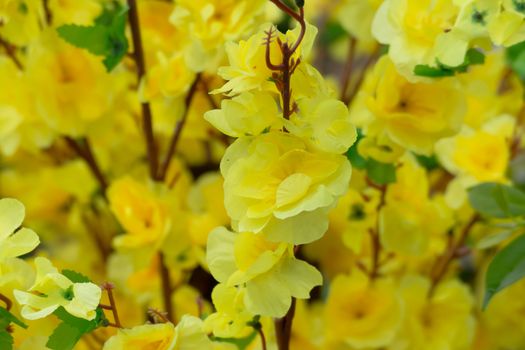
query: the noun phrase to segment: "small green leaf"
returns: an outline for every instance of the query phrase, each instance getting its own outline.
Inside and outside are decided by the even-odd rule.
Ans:
[[[362,138],[364,137],[361,130],[359,128],[357,131],[357,137],[356,141],[348,150],[346,154],[347,158],[349,159],[353,167],[354,167],[358,169],[365,169],[366,167],[366,163],[367,163],[366,159],[359,154],[358,149],[358,145]]]
[[[64,322],[78,329],[82,333],[88,333],[94,330],[99,327],[103,326],[107,326],[107,320],[101,308],[97,308],[96,313],[96,318],[90,321],[76,317],[68,313],[63,307],[59,307],[54,313],[54,315]]]
[[[484,310],[488,305],[493,296],[505,288],[525,277],[525,235],[522,235],[512,242],[496,255],[488,267],[485,285],[485,297],[483,303]]]
[[[477,242],[476,247],[477,249],[482,250],[490,248],[495,246],[499,244],[512,236],[516,231],[514,230],[505,230],[507,231],[502,231],[495,234],[492,234],[488,236],[484,237]]]
[[[120,62],[127,52],[128,48],[128,43],[125,34],[128,7],[121,7],[118,11],[108,12],[104,12],[100,20],[96,20],[94,26],[82,26],[69,24],[58,27],[57,31],[60,37],[72,45],[86,50],[95,55],[104,57],[103,63],[109,73]]]
[[[482,214],[487,216],[499,218],[508,218],[521,216],[525,215],[525,193],[513,187],[496,183],[485,183],[472,187],[468,190],[469,200],[473,208]]]
[[[371,158],[368,158],[366,167],[368,176],[370,180],[379,185],[385,185],[396,181],[396,169],[394,165],[386,163],[379,162]]]
[[[217,342],[233,344],[233,345],[237,346],[238,350],[246,350],[256,337],[258,332],[254,331],[249,336],[242,338],[224,338],[212,336],[210,340]]]
[[[7,330],[2,328],[1,330],[0,328],[0,349],[5,350],[12,350],[13,348],[14,340],[12,336]]]
[[[0,328],[2,329],[6,328],[9,324],[13,323],[23,328],[27,328],[28,326],[17,318],[17,317],[10,313],[7,309],[3,308],[0,308]]]
[[[444,77],[454,76],[455,74],[453,70],[448,69],[440,67],[432,67],[428,65],[416,65],[414,69],[414,74],[417,76],[429,77],[433,78]]]
[[[512,46],[507,49],[507,61],[514,72],[525,82],[525,41],[518,44]]]
[[[64,269],[66,270],[62,270],[62,274],[65,276],[74,283],[87,283],[92,282],[88,277],[75,271]]]
[[[49,338],[46,344],[47,347],[52,350],[72,350],[81,338],[83,334],[80,330],[71,325],[67,323],[61,323],[53,332]]]
[[[439,168],[439,161],[438,161],[436,156],[434,155],[429,156],[419,155],[415,154],[416,158],[419,164],[428,170],[433,170]]]

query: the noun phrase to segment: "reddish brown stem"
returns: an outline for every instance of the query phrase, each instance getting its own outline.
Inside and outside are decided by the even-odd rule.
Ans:
[[[172,297],[172,291],[173,291],[171,283],[171,278],[169,270],[165,262],[165,258],[163,253],[159,251],[159,274],[161,279],[163,300],[164,302],[164,306],[166,313],[166,318],[171,322],[175,322],[175,317],[173,308]]]
[[[0,44],[4,49],[7,56],[9,57],[19,70],[23,70],[23,66],[21,62],[16,55],[16,48],[12,45],[10,44],[6,41],[1,38],[0,39]]]
[[[0,293],[0,301],[2,301],[5,305],[5,309],[9,311],[10,310],[11,310],[13,304],[11,300],[6,296]]]
[[[454,259],[458,257],[458,253],[464,245],[468,236],[468,235],[473,227],[480,218],[479,214],[475,214],[464,227],[461,232],[456,242],[451,245],[446,251],[445,253],[438,258],[432,270],[432,280],[431,287],[429,291],[429,296],[433,295],[435,289],[444,277],[447,271]]]
[[[267,350],[266,338],[265,337],[262,327],[259,327],[258,330],[259,335],[261,339],[262,350]]]
[[[69,147],[82,159],[86,162],[90,171],[97,181],[105,197],[106,190],[108,186],[108,183],[103,173],[100,168],[92,150],[91,144],[87,138],[83,138],[78,140],[78,141],[66,135],[64,138]]]
[[[137,68],[137,76],[139,83],[142,80],[146,73],[146,68],[144,56],[139,17],[136,0],[127,0],[129,11],[129,21],[131,30],[133,45],[133,55]],[[155,180],[159,180],[157,175],[158,163],[158,152],[154,137],[153,128],[153,120],[150,103],[146,102],[142,102],[141,106],[142,114],[142,127],[144,136],[146,141],[147,153],[149,164],[149,170],[151,179]]]
[[[105,305],[98,305],[104,309],[106,309],[111,310],[113,315],[114,320],[114,324],[112,324],[118,328],[122,328],[119,317],[116,304],[113,293],[114,285],[111,283],[107,282],[102,285],[102,289],[106,291],[110,304],[109,306]]]
[[[343,70],[341,83],[340,100],[344,100],[351,80],[354,64],[355,52],[357,41],[354,36],[350,40],[349,45],[346,62]]]
[[[347,105],[351,103],[359,91],[367,72],[369,68],[373,63],[377,59],[380,47],[378,46],[374,51],[368,58],[365,64],[358,77],[356,82],[353,87],[350,95],[344,101]]]
[[[289,348],[291,337],[291,333],[293,320],[295,313],[296,303],[296,299],[292,297],[292,302],[290,308],[287,313],[283,318],[276,319],[274,322],[275,329],[276,339],[278,350],[289,350]]]
[[[167,154],[157,178],[162,181],[166,180],[165,179],[172,159],[175,154],[177,147],[179,141],[188,116],[192,101],[194,96],[197,91],[198,84],[200,79],[200,73],[195,78],[185,99],[185,109],[183,115],[180,120],[178,120],[175,126],[172,137],[169,144]]]

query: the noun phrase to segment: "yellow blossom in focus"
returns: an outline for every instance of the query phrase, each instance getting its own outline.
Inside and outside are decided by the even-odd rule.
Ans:
[[[0,263],[9,258],[14,258],[28,253],[34,250],[39,245],[40,241],[38,235],[30,229],[24,227],[20,228],[24,219],[25,213],[25,209],[22,203],[14,199],[8,198],[0,199]],[[0,276],[2,275],[1,268],[0,269]]]
[[[205,327],[217,337],[228,338],[242,338],[250,335],[253,329],[247,325],[253,318],[252,313],[248,312],[244,305],[245,289],[235,287],[220,283],[214,289],[212,293],[212,299],[216,312],[208,316],[205,320]]]
[[[146,349],[165,350],[188,350],[193,349],[212,350],[212,344],[203,330],[202,321],[194,316],[185,315],[176,327],[172,323],[150,324],[139,326],[129,329],[119,329],[116,335],[107,340],[102,350],[142,350]]]
[[[331,341],[341,341],[354,348],[359,349],[386,346],[390,344],[400,327],[403,316],[403,304],[394,284],[390,280],[382,279],[371,282],[368,277],[359,271],[355,271],[351,276],[340,275],[332,281],[331,287],[325,310],[326,337]]]
[[[107,194],[110,204],[110,208],[116,216],[120,223],[127,232],[123,235],[119,236],[114,239],[115,246],[121,248],[135,248],[150,245],[159,245],[168,233],[170,226],[170,220],[165,206],[142,184],[129,177],[124,177],[114,182],[108,189]]]
[[[282,126],[282,120],[275,98],[270,93],[264,92],[245,92],[233,98],[223,100],[221,104],[221,109],[212,110],[205,113],[204,118],[216,128],[223,133],[229,136],[235,137],[248,136],[255,136],[267,131],[280,129]]]
[[[214,278],[228,286],[245,285],[244,304],[249,312],[263,316],[280,317],[284,316],[290,307],[292,298],[307,299],[312,288],[322,283],[322,276],[314,267],[303,261],[296,259],[293,254],[293,246],[285,243],[275,243],[267,241],[263,234],[245,233],[233,233],[223,227],[219,227],[210,233],[207,248],[207,260],[209,268]]]
[[[229,147],[221,163],[221,172],[224,177],[225,207],[232,220],[233,227],[240,232],[262,232],[271,241],[281,241],[296,244],[308,243],[320,238],[326,230],[328,223],[326,219],[328,212],[336,203],[338,198],[346,192],[351,177],[351,164],[344,156],[325,153],[311,153],[302,140],[291,135],[277,132],[271,132],[255,138],[246,137],[239,139]]]
[[[64,307],[67,312],[74,316],[90,320],[94,319],[96,315],[96,309],[99,304],[102,292],[100,287],[92,283],[74,283],[65,276],[59,273],[49,260],[45,258],[39,257],[35,259],[36,271],[36,279],[34,285],[26,292],[15,289],[14,294],[17,302],[23,306],[21,313],[25,319],[33,320],[46,317],[60,307]]]

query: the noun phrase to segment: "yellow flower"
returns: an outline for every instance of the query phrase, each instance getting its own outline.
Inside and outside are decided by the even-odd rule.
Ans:
[[[503,10],[499,12],[498,16],[491,21],[488,25],[491,38],[495,44],[500,45],[509,46],[520,43],[525,40],[525,24],[524,26],[525,12],[523,0],[502,0]]]
[[[215,336],[225,338],[242,338],[250,335],[253,329],[246,324],[254,318],[252,314],[246,310],[244,303],[244,299],[246,291],[242,288],[238,288],[221,283],[214,288],[212,295],[212,299],[216,312],[212,314],[205,319],[205,326],[208,331],[213,333]]]
[[[426,172],[411,156],[405,156],[401,167],[396,172],[397,182],[388,186],[385,199],[386,204],[379,213],[380,219],[379,225],[381,241],[386,249],[399,253],[413,255],[420,255],[428,252],[430,247],[439,252],[443,249],[442,244],[445,234],[453,225],[452,214],[440,199],[429,199],[429,184]]]
[[[217,72],[223,79],[228,80],[221,88],[214,91],[214,93],[226,93],[230,96],[236,95],[245,91],[255,90],[276,91],[275,84],[271,81],[272,75],[272,71],[267,67],[265,58],[266,46],[261,44],[267,37],[264,31],[260,31],[246,40],[242,40],[237,43],[229,42],[225,44],[225,50],[228,57],[229,66],[220,67]],[[315,38],[317,34],[317,28],[307,23],[305,38],[294,55],[295,59],[308,55],[311,49]],[[270,45],[271,62],[278,65],[282,60],[282,55],[276,39]],[[299,26],[285,34],[277,34],[282,41],[294,42],[299,34]],[[267,24],[262,30],[268,30],[273,25]],[[298,69],[303,65],[299,65]]]
[[[20,228],[25,215],[25,209],[22,203],[14,199],[8,198],[0,199],[0,263],[9,258],[14,258],[28,253],[34,250],[39,245],[40,241],[38,235],[30,229],[24,227]]]
[[[509,151],[509,140],[513,133],[515,122],[513,117],[504,115],[493,119],[484,124],[480,130],[475,130],[465,127],[462,132],[455,137],[444,139],[436,144],[436,152],[441,162],[445,168],[453,174],[466,176],[474,179],[478,182],[503,181],[504,179],[510,156]]]
[[[369,278],[359,271],[355,271],[351,276],[340,275],[332,282],[330,292],[325,309],[325,318],[327,338],[332,341],[339,340],[356,349],[382,347],[390,344],[401,325],[403,314],[403,308],[400,297],[396,291],[395,285],[389,280],[381,279],[371,282]]]
[[[298,112],[292,115],[289,123],[285,123],[288,130],[292,133],[306,140],[311,147],[322,152],[326,152],[340,154],[345,153],[356,140],[357,136],[355,127],[350,123],[348,109],[343,102],[335,99],[321,97],[309,99],[307,98],[297,101]]]
[[[429,298],[430,280],[417,276],[407,276],[401,283],[401,291],[405,303],[406,313],[404,324],[402,329],[394,344],[408,350],[439,350],[443,349],[460,350],[469,350],[473,340],[475,322],[471,312],[473,304],[473,299],[466,287],[456,280],[450,280],[439,285]]]
[[[176,327],[171,323],[155,324],[148,324],[128,329],[120,329],[116,335],[107,340],[102,350],[143,350],[147,349],[156,350],[189,350],[193,349],[212,350],[212,344],[203,330],[203,326],[201,320],[193,316],[184,315],[179,323]]]
[[[264,235],[244,232],[235,234],[220,226],[209,234],[207,249],[207,261],[211,272],[215,279],[229,286],[245,285],[246,290],[244,296],[244,303],[249,312],[263,316],[280,317],[285,315],[291,304],[292,297],[300,299],[307,299],[312,288],[322,283],[322,276],[314,267],[301,260],[295,259],[293,252],[293,246],[285,243],[273,243],[266,240]]]
[[[18,46],[24,46],[40,34],[40,9],[41,4],[39,0],[0,0],[0,21],[3,25],[0,26],[0,35],[1,37]]]
[[[123,227],[126,231],[125,235],[117,236],[114,240],[115,247],[128,248],[135,248],[150,245],[159,245],[168,233],[170,226],[170,220],[166,208],[145,186],[129,177],[125,177],[114,181],[108,189],[107,193],[111,209]]]
[[[58,26],[65,24],[92,25],[95,18],[99,16],[103,10],[101,2],[96,0],[50,0],[48,5],[53,17],[53,25]]]
[[[158,53],[158,64],[149,69],[146,76],[141,83],[140,90],[141,100],[148,101],[158,97],[179,97],[185,94],[190,87],[195,78],[195,74],[187,67],[183,56],[179,54],[175,54],[170,57],[166,57],[163,53]]]
[[[221,109],[212,110],[205,113],[204,118],[216,128],[223,133],[229,136],[235,137],[248,136],[256,136],[266,131],[280,129],[282,126],[282,119],[275,98],[270,93],[264,92],[245,92],[233,98],[223,100],[221,104]]]
[[[109,113],[114,93],[113,75],[107,73],[100,59],[86,51],[69,45],[52,32],[46,32],[28,48],[27,76],[32,88],[40,117],[52,128],[57,132],[74,137],[85,135],[94,122],[102,120]]]
[[[229,147],[221,163],[221,172],[225,179],[224,188],[226,209],[232,220],[233,227],[240,232],[263,232],[270,241],[282,241],[295,244],[305,244],[320,238],[327,229],[327,213],[335,205],[338,198],[346,193],[351,175],[351,166],[346,157],[339,155],[309,152],[304,142],[300,139],[288,134],[277,132],[272,132],[253,138],[249,137],[241,138]]]
[[[418,79],[413,74],[414,67],[419,64],[435,65],[436,59],[436,48],[438,41],[446,40],[451,37],[446,35],[453,27],[459,12],[459,7],[455,6],[453,0],[385,0],[379,9],[374,19],[372,29],[373,34],[380,43],[389,45],[389,56],[403,75],[412,80]],[[468,41],[457,40],[452,42],[453,46],[449,48],[453,58],[448,60],[454,61],[458,60],[462,63],[468,47]]]
[[[346,31],[359,40],[370,42],[374,40],[371,31],[373,19],[376,12],[383,1],[384,0],[344,0],[337,12],[337,18]]]
[[[374,135],[384,132],[396,143],[412,151],[422,154],[430,154],[433,150],[434,143],[441,138],[453,135],[458,132],[466,112],[466,100],[457,82],[454,78],[443,79],[429,83],[411,83],[398,73],[390,59],[385,56],[379,61],[360,92],[356,105],[352,110],[352,119],[358,126],[367,127],[367,134]]]
[[[15,290],[14,295],[18,303],[23,306],[21,313],[25,319],[33,320],[46,317],[60,307],[64,307],[67,312],[74,316],[90,320],[94,319],[96,315],[96,309],[99,304],[101,296],[101,288],[92,283],[74,283],[65,276],[59,273],[49,260],[45,258],[39,257],[35,259],[36,271],[36,280],[32,287],[26,292]]]

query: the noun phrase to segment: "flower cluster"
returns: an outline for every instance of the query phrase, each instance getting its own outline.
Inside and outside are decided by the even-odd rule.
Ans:
[[[525,278],[525,0],[0,0],[0,349],[11,350],[177,350],[525,350],[524,302]]]

